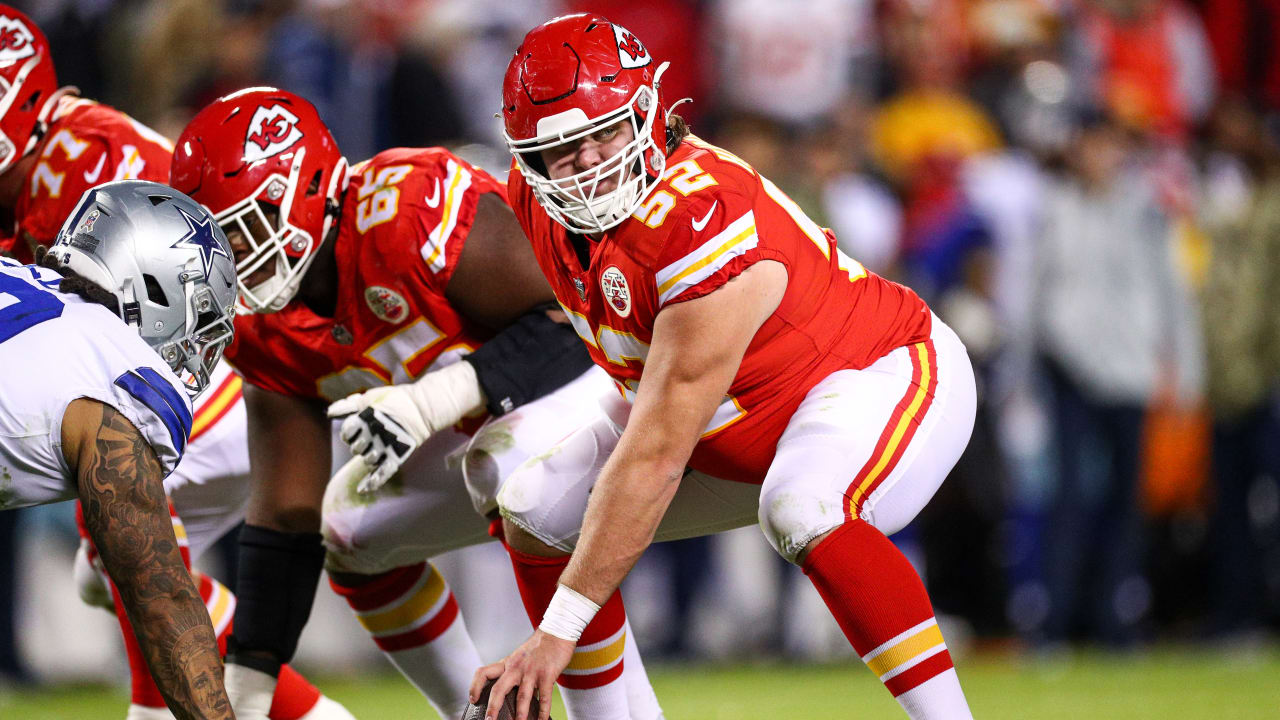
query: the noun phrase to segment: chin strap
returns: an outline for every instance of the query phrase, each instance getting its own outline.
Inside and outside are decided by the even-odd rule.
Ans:
[[[58,106],[63,98],[69,96],[78,97],[80,92],[77,86],[65,86],[53,92],[46,100],[37,116],[37,120],[22,156],[22,158],[34,151],[47,132],[49,125],[53,120]]]

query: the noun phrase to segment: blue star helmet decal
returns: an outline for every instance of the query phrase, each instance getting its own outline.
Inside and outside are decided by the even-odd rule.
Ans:
[[[208,280],[214,256],[218,254],[231,260],[231,257],[213,232],[213,221],[209,217],[199,221],[181,207],[175,206],[188,225],[190,232],[170,247],[177,248],[182,247],[199,249],[205,278]]]

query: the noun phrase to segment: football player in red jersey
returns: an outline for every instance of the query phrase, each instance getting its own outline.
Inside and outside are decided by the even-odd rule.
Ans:
[[[534,691],[546,700],[555,682],[571,688],[583,677],[578,669],[616,636],[624,619],[616,588],[649,543],[758,521],[772,547],[805,570],[855,649],[913,719],[971,717],[923,584],[906,559],[886,537],[907,524],[929,500],[966,446],[975,416],[975,383],[964,346],[912,291],[876,276],[840,252],[831,233],[818,227],[777,187],[736,156],[698,140],[665,108],[658,91],[662,71],[634,35],[597,15],[557,17],[530,32],[516,52],[504,80],[502,116],[514,162],[508,197],[555,292],[597,364],[609,372],[624,397],[606,420],[579,431],[508,478],[499,496],[505,535],[536,633],[509,657],[476,673],[473,698],[488,679],[499,678],[489,697],[501,698],[518,685],[521,714]]]
[[[86,190],[106,182],[128,178],[167,182],[173,146],[166,138],[118,110],[77,96],[75,88],[58,86],[47,38],[26,15],[8,6],[0,5],[0,176],[0,252],[30,263],[37,248],[51,246],[62,224]],[[208,389],[194,404],[192,432],[182,462],[165,480],[175,530],[187,565],[241,519],[247,498],[248,460],[240,379],[225,361],[216,367]],[[277,720],[319,719],[341,720],[350,714],[290,670],[271,716]],[[132,676],[131,704],[127,716],[134,720],[171,717],[137,647],[118,600],[114,604],[122,623]],[[113,592],[82,527],[82,545],[75,564],[81,595],[108,609],[113,606]],[[229,631],[234,596],[217,581],[197,572],[194,577],[222,642]]]
[[[333,589],[346,599],[375,642],[445,718],[459,716],[466,705],[472,670],[480,661],[449,587],[427,559],[441,552],[486,541],[499,481],[526,459],[599,416],[598,396],[613,392],[609,378],[591,364],[569,324],[552,320],[546,309],[554,298],[506,201],[504,184],[442,148],[387,150],[350,168],[312,105],[293,93],[253,87],[221,98],[197,114],[177,141],[170,181],[212,209],[237,255],[242,314],[236,321],[237,339],[227,354],[245,376],[254,492],[241,541],[236,618],[227,672],[229,696],[241,718],[258,718],[279,666],[294,653],[324,563]],[[332,479],[330,415],[343,418],[341,435],[357,453]],[[637,653],[627,672],[659,714]],[[476,430],[487,408],[493,419]]]

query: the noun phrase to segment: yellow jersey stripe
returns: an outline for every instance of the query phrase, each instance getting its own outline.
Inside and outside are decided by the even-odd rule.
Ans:
[[[210,398],[198,408],[195,414],[190,435],[194,437],[207,430],[227,407],[238,399],[242,391],[242,379],[237,375],[232,375],[224,385]]]
[[[429,234],[430,255],[426,254],[426,247],[423,248],[424,259],[433,272],[440,272],[446,264],[444,256],[446,244],[455,226],[465,192],[471,183],[471,174],[453,160],[449,160],[447,182],[448,188],[445,194],[443,213],[439,225]]]
[[[755,234],[755,228],[754,223],[715,249],[711,254],[692,264],[681,272],[675,275],[660,285],[658,289],[660,294],[664,294],[680,281],[692,274],[716,261],[719,257],[733,248],[748,237]]]
[[[696,273],[691,276],[686,272],[691,266],[699,263],[708,257],[724,253],[727,239],[739,237],[746,230],[755,226],[753,211],[748,211],[725,225],[715,234],[682,257],[659,270],[655,274],[655,280],[661,294],[667,288],[667,295],[681,290],[672,287],[672,280],[679,282],[678,276],[688,283],[695,283],[715,270],[719,265],[705,271],[705,263],[703,273]],[[756,238],[753,232],[738,241],[744,245],[739,252],[744,252],[756,245]],[[726,263],[734,255],[723,258]]]

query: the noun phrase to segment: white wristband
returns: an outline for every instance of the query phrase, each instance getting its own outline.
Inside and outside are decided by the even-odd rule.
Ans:
[[[585,596],[562,584],[558,584],[557,589],[549,605],[539,626],[539,630],[556,637],[576,643],[584,630],[600,609],[600,606]]]
[[[450,365],[424,375],[410,385],[411,396],[420,413],[427,432],[421,436],[426,437],[461,420],[465,416],[484,407],[485,399],[474,367],[468,362],[460,360]]]

